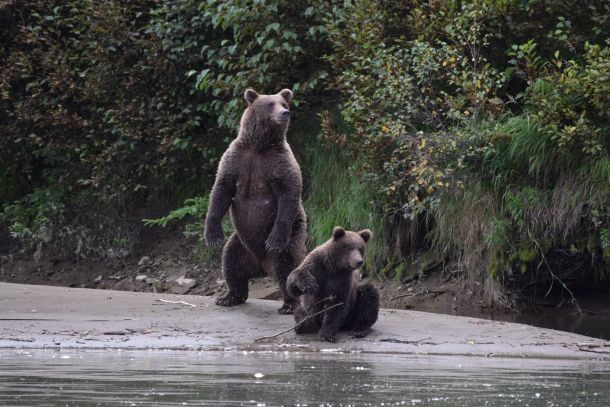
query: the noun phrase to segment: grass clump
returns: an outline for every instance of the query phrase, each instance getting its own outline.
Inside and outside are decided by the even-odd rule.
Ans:
[[[308,217],[309,239],[309,246],[312,248],[328,240],[335,226],[341,226],[347,229],[356,231],[366,228],[370,229],[374,236],[367,246],[363,270],[367,275],[379,277],[380,272],[388,257],[387,242],[388,238],[381,216],[375,212],[373,190],[363,177],[355,171],[350,161],[336,146],[322,143],[310,147],[304,159],[304,175],[306,183],[304,194],[304,206]]]

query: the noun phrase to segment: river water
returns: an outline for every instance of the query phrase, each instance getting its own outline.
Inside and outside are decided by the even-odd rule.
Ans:
[[[236,352],[154,351],[30,350],[0,349],[0,406],[165,406],[188,405],[231,406],[425,406],[610,406],[610,366],[607,362],[478,358],[472,357],[410,356],[359,354],[274,352],[270,353]]]

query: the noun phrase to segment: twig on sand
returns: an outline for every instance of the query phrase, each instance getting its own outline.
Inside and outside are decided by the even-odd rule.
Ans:
[[[588,352],[600,354],[606,354],[606,355],[610,354],[610,351],[602,351],[604,350],[599,351],[594,349],[583,347],[578,347],[578,350],[585,352]]]
[[[313,314],[308,316],[292,327],[282,331],[270,336],[266,336],[255,339],[254,342],[271,339],[275,338],[292,330],[296,328],[308,320],[333,308],[340,306],[344,304],[344,302],[340,302],[324,309]]]
[[[601,354],[610,354],[610,350],[606,351],[604,350],[595,350],[597,349],[610,347],[610,345],[608,344],[582,343],[577,343],[576,345],[579,351],[589,352]]]
[[[197,307],[197,305],[183,301],[173,301],[162,299],[157,299],[157,301],[173,304],[180,304],[192,307]]]

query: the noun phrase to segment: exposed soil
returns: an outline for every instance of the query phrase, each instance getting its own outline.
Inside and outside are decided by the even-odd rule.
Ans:
[[[225,291],[225,286],[220,267],[221,248],[214,251],[208,250],[204,256],[195,242],[184,238],[179,232],[166,232],[162,231],[147,235],[130,256],[121,259],[107,260],[94,260],[71,258],[56,258],[44,255],[39,261],[34,260],[32,255],[17,252],[0,256],[0,281],[5,282],[85,288],[108,289],[138,292],[150,292],[212,296]],[[252,279],[251,298],[279,299],[281,295],[273,281],[268,278]]]
[[[5,282],[85,288],[110,289],[137,292],[148,292],[216,296],[224,292],[226,288],[220,269],[220,249],[202,254],[197,243],[186,239],[178,232],[159,231],[146,236],[131,256],[118,260],[95,261],[84,259],[64,259],[45,257],[36,262],[31,255],[17,253],[0,255],[0,281]],[[438,271],[423,279],[400,284],[393,280],[371,281],[381,289],[383,308],[405,309],[526,323],[602,337],[610,339],[610,295],[606,293],[584,293],[577,299],[582,313],[577,313],[575,307],[566,301],[547,299],[526,310],[512,310],[489,306],[481,294],[470,290],[463,282],[444,276]],[[266,277],[251,280],[250,298],[269,299],[278,299],[282,296],[276,283]]]

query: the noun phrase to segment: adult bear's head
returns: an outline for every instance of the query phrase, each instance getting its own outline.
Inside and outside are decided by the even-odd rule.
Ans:
[[[284,141],[290,118],[289,104],[293,97],[292,91],[288,89],[284,89],[275,95],[261,95],[252,89],[248,89],[243,93],[248,105],[242,116],[240,124],[240,137],[258,148],[263,148],[280,143]]]

